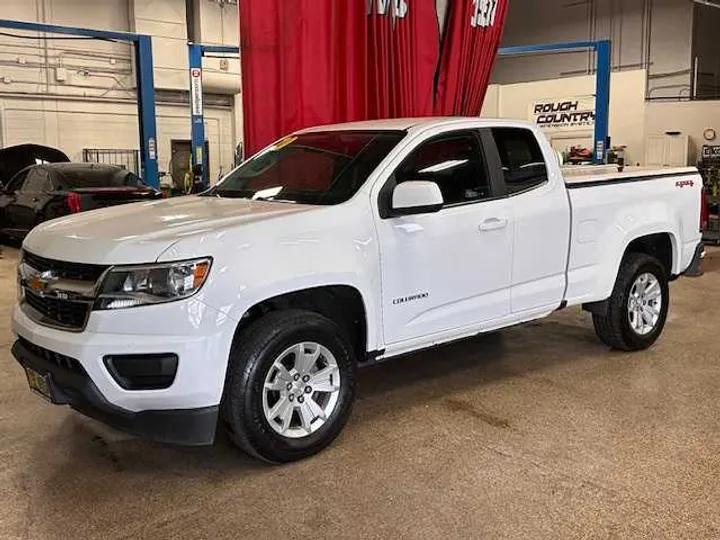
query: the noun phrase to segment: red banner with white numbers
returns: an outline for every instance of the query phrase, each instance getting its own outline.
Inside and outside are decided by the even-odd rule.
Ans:
[[[507,7],[507,0],[449,0],[441,53],[441,34],[434,0],[239,0],[245,139],[245,155],[251,154],[287,133],[309,126],[357,120],[447,114],[479,114]]]
[[[479,116],[489,83],[492,69],[500,42],[504,20],[508,9],[508,0],[449,0],[442,46],[442,54],[435,100],[435,115],[450,115]]]

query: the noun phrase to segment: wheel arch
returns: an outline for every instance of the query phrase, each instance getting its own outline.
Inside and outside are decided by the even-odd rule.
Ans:
[[[669,277],[675,274],[675,270],[679,261],[679,249],[677,240],[674,234],[670,232],[659,232],[638,237],[627,243],[620,264],[625,260],[626,256],[630,253],[643,253],[654,257],[660,261]],[[618,265],[618,273],[620,266]]]
[[[286,291],[282,293],[257,301],[245,311],[235,329],[235,338],[251,324],[271,312],[289,309],[300,309],[313,312],[332,320],[342,328],[353,347],[359,361],[364,361],[371,342],[367,302],[360,290],[352,285],[338,283],[330,285],[322,285]]]
[[[623,265],[630,253],[646,254],[654,257],[659,260],[665,270],[668,279],[672,279],[679,264],[680,255],[677,239],[673,232],[663,231],[644,234],[626,239],[624,248],[618,260],[613,265],[614,270],[611,274],[612,280],[605,284],[602,300],[583,304],[583,309],[592,313],[600,315],[605,315],[607,311],[607,304]]]

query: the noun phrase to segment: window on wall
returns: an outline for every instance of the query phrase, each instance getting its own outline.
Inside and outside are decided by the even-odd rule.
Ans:
[[[492,131],[500,157],[507,191],[511,195],[521,193],[535,188],[547,182],[547,169],[544,157],[534,134],[527,129],[509,128],[496,128]]]

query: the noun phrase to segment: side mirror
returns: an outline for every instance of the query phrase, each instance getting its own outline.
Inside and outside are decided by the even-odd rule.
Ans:
[[[443,206],[444,202],[442,194],[437,184],[429,181],[407,181],[396,186],[393,192],[392,203],[392,216],[402,216],[432,213],[438,212]]]

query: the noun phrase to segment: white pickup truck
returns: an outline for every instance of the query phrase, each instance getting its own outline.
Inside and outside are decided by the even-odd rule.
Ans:
[[[13,314],[14,355],[24,368],[31,388],[53,402],[65,405],[121,429],[159,441],[187,444],[211,444],[220,419],[240,448],[270,462],[285,462],[304,458],[324,448],[341,432],[351,412],[358,366],[547,316],[568,305],[582,305],[591,312],[597,335],[610,347],[627,351],[649,348],[663,331],[670,301],[668,283],[698,261],[702,252],[700,221],[701,180],[695,168],[574,176],[566,181],[552,147],[534,125],[517,121],[452,118],[387,120],[312,128],[286,137],[246,161],[214,187],[198,196],[134,204],[65,217],[39,225],[25,239],[18,272],[19,300]]]

